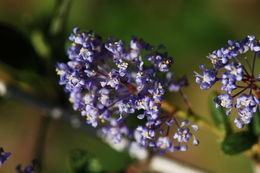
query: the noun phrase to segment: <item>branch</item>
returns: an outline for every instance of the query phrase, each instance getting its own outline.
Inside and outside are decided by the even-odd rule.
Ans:
[[[4,90],[3,87],[3,83],[1,86],[3,92],[1,93],[3,94],[9,98],[19,102],[23,103],[32,107],[38,110],[44,115],[48,116],[54,119],[59,119],[75,128],[83,131],[88,133],[89,134],[94,137],[96,137],[96,129],[86,125],[84,121],[74,111],[67,109],[62,108],[59,106],[55,104],[50,101],[45,100],[41,98],[38,98],[32,95],[27,93],[16,87],[11,85],[7,86],[6,85]]]

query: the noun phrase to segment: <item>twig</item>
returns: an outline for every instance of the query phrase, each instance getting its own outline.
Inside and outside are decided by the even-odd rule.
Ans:
[[[219,130],[208,122],[208,121],[197,115],[193,113],[194,114],[190,114],[186,112],[180,110],[176,112],[176,115],[184,119],[193,119],[194,123],[195,123],[199,126],[203,128],[207,129],[211,132],[220,137],[223,137],[224,133]]]
[[[86,125],[84,124],[83,119],[77,118],[79,117],[74,115],[76,114],[70,110],[60,108],[60,107],[53,104],[49,101],[45,101],[42,99],[40,99],[22,91],[12,86],[8,86],[7,89],[7,96],[11,97],[11,98],[20,102],[22,102],[36,108],[46,115],[50,115],[53,119],[58,118],[70,125],[74,126],[74,127],[87,132],[92,135],[95,136],[96,132],[95,128]],[[196,123],[200,126],[210,130],[210,131],[218,136],[223,136],[223,135],[219,130],[197,115],[196,114],[192,114],[192,115],[186,112],[179,110],[173,106],[172,106],[167,102],[163,101],[165,102],[162,102],[162,108],[167,111],[169,112],[173,112],[178,116],[182,118],[189,118],[193,119],[195,123]]]
[[[39,166],[37,166],[40,173],[42,172],[43,165],[43,161],[44,157],[43,155],[45,146],[46,138],[49,126],[51,119],[51,118],[46,116],[44,117],[43,118],[40,123],[39,131],[37,135],[36,144],[36,148],[35,155],[36,153],[35,160],[36,158],[39,164],[37,165]]]
[[[6,92],[6,96],[12,99],[30,106],[35,108],[40,111],[43,115],[46,115],[54,119],[59,119],[72,126],[78,129],[86,132],[94,137],[96,137],[96,129],[86,125],[85,124],[82,117],[82,119],[78,118],[81,116],[76,115],[73,111],[66,109],[61,108],[58,106],[54,104],[49,101],[43,100],[42,98],[38,98],[20,90],[20,89],[13,86],[7,86]]]

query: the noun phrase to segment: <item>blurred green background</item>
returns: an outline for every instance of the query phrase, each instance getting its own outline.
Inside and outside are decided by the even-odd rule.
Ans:
[[[259,19],[260,1],[256,0],[73,0],[68,18],[65,37],[67,37],[73,28],[77,26],[85,30],[92,30],[106,38],[110,35],[127,41],[133,34],[154,45],[165,44],[170,55],[174,57],[175,63],[172,70],[178,75],[187,74],[190,80],[191,85],[185,90],[193,106],[194,110],[210,120],[207,104],[210,91],[200,91],[198,85],[194,84],[193,71],[198,69],[199,64],[210,64],[206,57],[210,52],[223,46],[229,39],[239,40],[251,33],[260,38],[260,26]],[[123,169],[130,162],[126,153],[120,153],[110,150],[108,146],[100,142],[89,134],[76,130],[60,121],[54,119],[49,126],[43,157],[43,168],[45,173],[70,173],[69,154],[72,149],[78,148],[86,150],[100,157],[105,164],[107,169]],[[0,170],[1,173],[8,173],[15,172],[14,168],[19,162],[26,166],[35,156],[36,141],[40,122],[43,117],[42,113],[21,103],[9,99],[0,105],[0,145],[14,154]],[[219,140],[207,130],[203,129],[197,133],[202,145],[198,147],[191,147],[189,151],[184,153],[176,152],[169,154],[170,157],[187,162],[215,173],[247,173],[252,172],[251,163],[245,155],[227,156],[220,150]],[[0,0],[0,22],[7,24],[22,33],[27,37],[33,29],[45,30],[45,25],[52,17],[56,2],[52,0]],[[0,43],[9,47],[13,56],[11,61],[24,64],[31,63],[19,56],[19,52],[12,53],[19,50],[19,46],[14,42]],[[183,106],[179,96],[172,94],[171,99],[175,104]],[[10,76],[0,71],[0,76],[8,80],[12,80]],[[0,52],[0,60],[5,57]],[[65,57],[55,57],[61,60]],[[1,32],[0,41],[3,36]],[[65,52],[65,48],[61,51]]]

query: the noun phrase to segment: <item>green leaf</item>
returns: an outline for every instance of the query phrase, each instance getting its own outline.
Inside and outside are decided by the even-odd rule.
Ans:
[[[44,37],[44,35],[41,31],[37,30],[35,30],[31,32],[31,40],[33,47],[34,45],[35,50],[38,54],[40,56],[44,58],[50,58],[51,55],[50,48],[46,41]]]
[[[57,0],[55,10],[54,8],[54,12],[51,22],[50,20],[49,32],[47,36],[47,39],[50,45],[51,45],[52,50],[53,61],[60,61],[60,57],[64,57],[65,56],[64,51],[65,53],[65,43],[67,38],[66,37],[66,27],[67,21],[69,14],[70,9],[72,2],[72,0]]]
[[[210,95],[209,100],[209,105],[212,118],[217,128],[220,128],[218,129],[223,130],[228,134],[232,133],[232,129],[231,124],[228,117],[225,112],[224,108],[221,107],[217,108],[216,107],[216,103],[215,105],[214,99],[217,95],[217,93],[214,93]]]
[[[67,20],[69,12],[70,6],[71,6],[72,0],[58,0],[56,6],[54,14],[50,27],[50,31],[51,35],[58,35],[64,32],[65,30]]]
[[[88,172],[95,173],[99,173],[103,172],[103,169],[101,164],[99,160],[92,155],[82,150],[74,150],[70,155],[70,161],[72,169],[74,173],[90,173]]]
[[[244,132],[239,132],[227,135],[222,143],[222,151],[227,154],[232,155],[238,154],[249,149],[258,141],[258,137],[251,133],[247,131],[242,131]]]
[[[257,111],[254,115],[252,123],[252,126],[254,134],[258,136],[260,135],[260,112],[258,108]]]

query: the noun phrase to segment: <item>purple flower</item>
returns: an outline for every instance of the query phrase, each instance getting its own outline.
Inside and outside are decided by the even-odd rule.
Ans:
[[[0,149],[0,167],[3,163],[4,165],[4,163],[11,155],[11,153],[9,152],[5,152],[3,148],[1,146]]]
[[[173,91],[177,92],[178,91],[182,88],[188,86],[188,80],[186,76],[184,76],[178,79],[174,79],[173,76],[173,74],[171,73],[167,73],[167,77],[169,80],[169,88],[168,86],[169,91]]]
[[[64,86],[64,90],[69,94],[69,100],[73,105],[74,110],[78,110],[85,119],[87,124],[97,127],[101,127],[103,135],[108,139],[112,139],[116,143],[120,143],[122,139],[129,138],[143,147],[151,147],[158,150],[165,151],[173,151],[173,139],[164,134],[159,133],[163,131],[162,127],[165,123],[169,127],[178,124],[166,112],[161,110],[164,95],[168,90],[173,91],[177,91],[188,85],[187,78],[176,79],[172,77],[170,70],[173,63],[173,59],[160,46],[155,49],[143,40],[136,37],[132,38],[129,45],[122,40],[118,40],[111,38],[105,41],[99,36],[92,32],[82,32],[76,27],[68,39],[72,42],[67,52],[69,60],[67,63],[58,63],[56,66],[57,73],[60,77],[59,84]],[[137,119],[144,119],[145,125],[138,124],[137,127],[128,127],[126,123],[129,117],[133,117]],[[162,135],[160,139],[158,135]]]
[[[236,108],[247,107],[251,109],[252,109],[253,113],[254,111],[255,113],[259,104],[259,102],[257,98],[255,96],[246,94],[243,94],[237,98],[237,101]]]
[[[226,112],[227,115],[229,115],[231,110],[233,106],[233,97],[230,95],[226,93],[224,94],[222,94],[216,97],[214,100],[216,103],[216,107],[220,107],[220,106],[228,109]]]
[[[174,151],[174,147],[172,141],[170,141],[168,137],[159,137],[156,143],[156,147],[159,149],[161,153],[165,153],[167,151],[173,152]]]
[[[186,127],[188,126],[190,122],[187,120],[185,121],[183,121],[173,136],[174,139],[178,139],[176,140],[180,143],[186,143],[191,139],[189,138],[193,137],[193,145],[199,145],[199,141],[191,132],[190,128]],[[198,130],[198,126],[197,125],[193,125],[191,126],[194,131],[197,131]],[[179,147],[179,150],[183,150],[185,148]]]
[[[201,66],[201,70],[203,70],[203,75],[198,74],[200,73],[195,72],[196,82],[200,84],[200,88],[203,90],[211,88],[215,83],[217,81],[216,74],[217,76],[217,71],[213,69],[207,69],[203,66]]]
[[[159,53],[155,52],[157,53],[153,53],[146,56],[146,57],[154,66],[156,70],[163,72],[168,72],[170,67],[171,67],[172,63],[173,62],[172,57],[168,57],[167,53]]]
[[[249,35],[248,37],[249,41],[249,45],[248,46],[250,47],[251,51],[255,52],[259,52],[260,50],[260,42],[256,40],[255,36],[253,35]]]
[[[150,129],[146,128],[148,127],[138,126],[135,131],[134,134],[135,139],[137,142],[138,143],[142,146],[146,146],[148,145],[150,140],[155,138],[155,134],[156,134],[154,130]]]
[[[220,55],[220,51],[218,50],[219,51],[214,51],[213,53],[208,56],[208,57],[211,61],[214,67],[218,69],[218,68],[222,68],[228,61],[228,58],[219,56],[217,55]]]
[[[178,130],[174,135],[174,139],[177,139],[179,143],[180,142],[188,142],[190,138],[191,136],[192,138],[192,134],[190,133],[190,129],[188,128],[179,128]]]
[[[103,134],[111,139],[113,139],[114,143],[120,143],[122,138],[122,136],[127,136],[129,134],[128,129],[125,125],[120,122],[120,120],[111,119],[110,125],[106,126],[102,128]]]
[[[179,146],[175,146],[174,149],[180,151],[187,151],[188,150],[188,146],[187,145],[183,145],[181,146],[180,144]]]
[[[243,66],[236,63],[237,62],[233,62],[229,64],[224,67],[227,71],[229,73],[227,73],[230,78],[232,78],[237,81],[241,81],[243,78]]]
[[[225,46],[217,50],[213,51],[213,53],[209,55],[209,59],[211,60],[213,67],[212,71],[217,72],[214,74],[220,74],[220,77],[214,76],[217,80],[215,81],[221,81],[222,85],[221,90],[226,92],[214,98],[218,108],[220,106],[227,109],[226,114],[230,114],[231,109],[234,107],[238,109],[238,117],[234,121],[234,122],[238,128],[242,128],[245,124],[249,124],[257,109],[259,105],[259,85],[258,86],[259,78],[259,74],[255,74],[255,64],[260,50],[259,41],[253,35],[249,35],[244,39],[240,41],[228,41],[228,45]],[[212,77],[208,77],[207,70],[203,67],[202,69],[204,72],[203,76],[196,73],[196,82],[200,84],[202,89],[207,89],[211,87],[215,83],[205,82],[206,81],[210,81],[215,79]],[[246,65],[243,64],[240,56],[244,56],[246,54],[251,51],[253,53],[252,64],[249,60],[246,56]],[[249,89],[249,94],[244,93]],[[235,93],[233,93],[238,90],[241,90]]]
[[[70,38],[73,43],[68,53],[70,60],[67,64],[61,63],[57,63],[57,72],[60,77],[60,84],[65,86],[65,91],[70,93],[70,100],[73,104],[74,109],[81,111],[82,116],[86,117],[87,123],[95,127],[102,121],[109,121],[110,114],[115,112],[122,116],[126,116],[133,113],[137,110],[144,109],[146,117],[157,118],[160,111],[160,103],[165,92],[165,87],[157,77],[155,71],[159,71],[164,72],[168,71],[172,63],[172,59],[165,53],[161,53],[157,51],[151,51],[149,45],[142,40],[135,37],[130,42],[130,46],[125,44],[122,40],[117,41],[111,39],[107,42],[104,42],[101,37],[91,32],[85,33],[76,28]],[[141,54],[143,50],[152,52],[145,56],[152,64],[152,66],[145,66]],[[136,52],[134,57],[132,50]],[[141,105],[135,103],[142,103]]]
[[[249,124],[253,116],[253,113],[251,109],[247,107],[245,108],[239,109],[238,113],[239,117],[238,119],[242,121],[244,124]]]
[[[227,92],[229,94],[230,94],[234,91],[233,90],[237,89],[236,80],[233,78],[227,73],[223,73],[222,76],[222,81],[221,79],[222,85],[221,90],[223,90]]]
[[[249,124],[251,120],[252,119],[254,114],[257,110],[259,103],[258,99],[254,96],[252,95],[242,94],[241,96],[237,98],[237,101],[236,108],[238,108],[238,119],[237,117],[235,121],[237,122],[236,124],[239,129],[242,126],[240,125],[241,123],[243,127],[244,124]],[[237,123],[239,122],[240,124]]]
[[[29,165],[23,169],[22,170],[22,165],[18,165],[16,168],[16,172],[19,173],[35,173],[35,169],[38,163],[38,161],[37,160],[33,160],[31,165]]]

